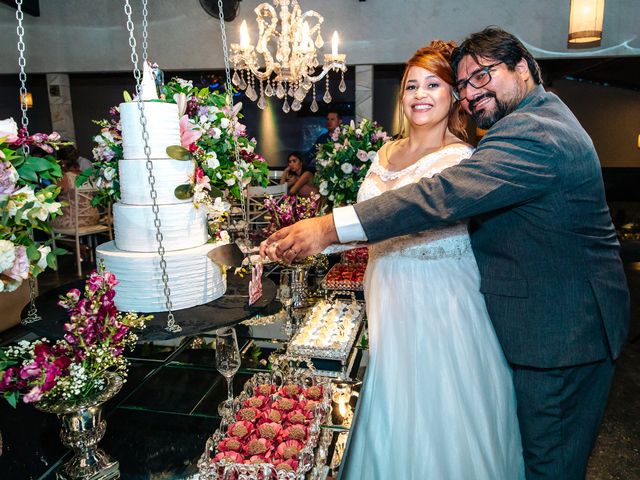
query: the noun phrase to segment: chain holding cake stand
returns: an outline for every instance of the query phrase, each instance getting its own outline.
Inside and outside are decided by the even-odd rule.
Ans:
[[[232,80],[230,70],[230,60],[228,52],[223,6],[223,0],[218,0],[219,20],[220,24],[225,70],[225,92],[227,96],[227,102],[230,113],[233,111],[233,91]],[[242,212],[244,223],[244,238],[248,245],[249,235],[248,210],[246,204],[245,191],[242,179],[240,177],[240,199]],[[240,164],[239,151],[236,129],[232,128],[234,151],[236,166]]]
[[[153,171],[153,164],[150,158],[151,152],[149,145],[149,135],[147,129],[147,121],[144,110],[144,104],[142,100],[141,81],[141,74],[138,64],[138,56],[136,50],[136,40],[134,34],[134,24],[132,20],[132,9],[129,0],[125,0],[124,10],[127,17],[127,28],[129,35],[129,44],[131,48],[131,59],[133,66],[133,71],[136,82],[137,105],[140,113],[140,120],[146,160],[146,168],[148,172],[148,180],[150,188],[150,194],[152,201],[152,209],[154,216],[154,225],[156,229],[156,239],[158,243],[157,251],[160,258],[160,265],[162,272],[162,280],[164,288],[165,304],[167,311],[167,324],[165,329],[172,333],[179,333],[183,329],[175,320],[172,310],[171,292],[169,285],[169,279],[165,257],[165,249],[163,245],[163,235],[161,229],[161,221],[159,215],[159,207],[157,201],[157,192],[155,188],[155,177]],[[147,18],[148,14],[147,5],[147,0],[142,0],[143,10],[143,50],[142,55],[143,61],[147,60]]]
[[[25,69],[26,65],[26,60],[24,54],[26,47],[24,40],[24,29],[23,25],[24,15],[22,9],[23,0],[16,0],[16,7],[17,31],[18,41],[17,46],[19,54],[19,58],[18,62],[20,69],[19,77],[20,83],[20,91],[21,125],[25,136],[28,135],[28,126],[29,122],[27,112],[27,90],[26,86],[27,76]],[[23,325],[34,323],[42,319],[38,313],[35,301],[35,295],[36,287],[34,278],[31,275],[28,280],[29,288],[29,300],[30,306],[26,317],[21,320]],[[29,155],[29,147],[26,143],[22,145],[22,149],[25,156]]]

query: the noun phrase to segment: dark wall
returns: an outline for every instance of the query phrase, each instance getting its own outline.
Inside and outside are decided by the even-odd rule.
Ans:
[[[46,76],[41,74],[28,75],[27,82],[27,90],[32,93],[33,101],[33,107],[28,110],[28,114],[29,124],[28,128],[30,133],[51,133],[52,128],[46,80]],[[0,75],[0,119],[4,119],[13,117],[17,124],[21,126],[21,114],[19,95],[19,79],[17,74],[15,75]]]

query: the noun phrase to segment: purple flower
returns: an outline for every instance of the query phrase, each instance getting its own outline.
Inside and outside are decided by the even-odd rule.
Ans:
[[[26,248],[27,247],[20,245],[15,248],[15,258],[13,266],[2,273],[6,276],[16,281],[20,282],[27,279],[29,274],[29,261],[26,252]]]
[[[21,378],[26,380],[30,378],[39,376],[42,371],[40,367],[41,366],[34,362],[23,366],[20,370],[20,378]]]

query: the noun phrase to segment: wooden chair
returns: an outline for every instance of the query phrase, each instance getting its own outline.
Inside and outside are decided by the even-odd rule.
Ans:
[[[89,248],[90,257],[91,261],[95,261],[95,250],[98,234],[108,234],[110,240],[113,240],[111,206],[105,207],[96,207],[92,207],[90,202],[94,195],[96,188],[89,186],[75,187],[61,197],[69,204],[68,213],[73,218],[72,227],[57,227],[54,222],[53,231],[53,244],[55,249],[56,242],[64,242],[74,245],[75,251],[78,277],[82,276],[81,238],[86,238],[86,242]]]

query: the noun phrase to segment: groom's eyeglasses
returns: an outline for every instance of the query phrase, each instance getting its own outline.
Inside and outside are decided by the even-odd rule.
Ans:
[[[465,80],[460,81],[455,84],[453,90],[453,95],[456,100],[460,100],[464,97],[468,84],[475,88],[481,88],[488,84],[491,80],[491,69],[504,62],[500,61],[483,67],[474,72],[470,77]]]

